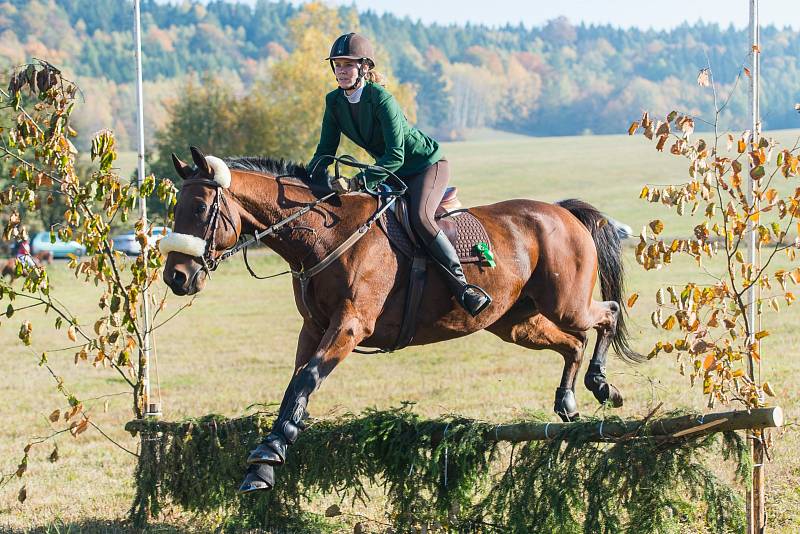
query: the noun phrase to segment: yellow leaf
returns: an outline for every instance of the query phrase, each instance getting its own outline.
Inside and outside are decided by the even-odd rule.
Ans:
[[[85,431],[88,427],[89,423],[88,419],[83,419],[77,426],[74,431],[73,435],[77,437],[77,435],[78,435]]]
[[[761,330],[763,331],[758,332],[755,334],[755,338],[756,340],[760,340],[768,336],[769,334],[769,332],[765,330]]]
[[[74,406],[68,411],[64,413],[64,421],[68,421],[78,413],[83,407],[81,403],[79,403]]]
[[[715,367],[716,361],[716,360],[713,354],[708,354],[710,355],[707,355],[703,362],[702,366],[705,371],[709,371]]]
[[[647,198],[649,195],[649,188],[646,186],[644,186],[641,191],[639,198]]]
[[[772,188],[770,188],[765,194],[765,196],[769,203],[773,203],[776,197],[777,197],[777,193],[776,189]]]
[[[746,148],[746,144],[744,140],[745,139],[740,138],[738,141],[737,146],[737,150],[740,154],[745,152]]]
[[[630,126],[628,130],[628,135],[633,135],[639,127],[639,123],[638,121],[634,121]]]
[[[634,293],[628,298],[627,302],[627,306],[628,308],[632,308],[636,302],[639,296],[638,293]]]
[[[663,288],[659,288],[656,295],[656,303],[659,305],[663,305],[665,302],[665,293]]]
[[[74,325],[71,325],[68,329],[67,334],[68,338],[72,341],[74,342],[77,340],[76,333]]]
[[[674,315],[670,315],[662,325],[663,328],[667,330],[671,330],[675,325],[677,321]]]
[[[732,372],[732,377],[735,378],[741,377],[745,374],[744,373],[743,369],[737,369]]]
[[[663,230],[664,229],[664,225],[662,221],[657,219],[650,222],[649,225],[654,234],[656,235],[660,234]]]
[[[775,394],[769,383],[770,382],[765,382],[762,384],[762,388],[765,393],[770,396],[774,398]]]

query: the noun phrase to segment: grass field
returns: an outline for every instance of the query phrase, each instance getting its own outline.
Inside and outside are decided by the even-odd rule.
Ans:
[[[214,412],[232,416],[242,414],[252,402],[279,402],[291,372],[300,317],[294,306],[288,277],[259,282],[251,278],[238,260],[223,266],[192,307],[157,331],[158,369],[165,419],[172,420]],[[351,356],[310,400],[312,416],[395,406],[402,401],[414,401],[420,414],[456,413],[503,423],[528,411],[549,411],[561,371],[561,359],[556,353],[527,351],[482,332],[463,339],[382,356]],[[445,148],[464,205],[482,204],[516,196],[550,200],[579,197],[637,229],[655,217],[667,220],[667,232],[685,236],[695,223],[688,217],[679,228],[668,211],[637,199],[644,183],[677,183],[686,175],[683,160],[657,152],[642,137],[612,136],[560,138],[507,138],[497,141],[485,136],[479,141],[448,144]],[[121,530],[132,498],[134,457],[109,443],[96,431],[88,431],[76,440],[68,435],[55,438],[61,459],[55,463],[48,462],[53,444],[33,449],[27,477],[0,489],[0,531],[101,532]],[[0,473],[14,472],[27,440],[52,433],[46,414],[65,405],[47,371],[36,366],[41,352],[70,344],[64,335],[50,332],[50,323],[32,312],[23,317],[34,322],[35,345],[24,349],[15,336],[23,313],[2,321],[0,375]],[[797,328],[800,307],[796,306],[765,317],[765,327],[773,333],[765,340],[763,375],[771,381],[790,424],[774,434],[773,461],[768,467],[770,529],[774,532],[795,532],[800,521],[800,463],[796,455],[800,442],[797,428],[800,333]],[[668,408],[704,409],[705,401],[699,389],[688,389],[688,379],[679,375],[673,358],[664,356],[634,368],[616,359],[609,360],[609,376],[627,397],[620,416],[640,416],[660,401]],[[80,399],[109,396],[88,402],[95,422],[124,447],[135,450],[138,443],[121,429],[131,415],[129,397],[116,395],[127,388],[113,371],[73,365],[72,353],[50,353],[49,360]],[[649,322],[656,288],[662,284],[709,280],[690,263],[680,261],[664,271],[644,273],[627,250],[628,292],[639,291],[643,296],[631,313],[634,346],[647,352],[657,337]],[[86,324],[94,321],[94,290],[76,282],[58,262],[51,270],[55,290]],[[202,527],[175,509],[156,524],[155,531],[179,531]],[[264,254],[255,258],[256,271],[263,274],[284,268],[278,257]],[[577,398],[584,414],[598,409],[591,395],[580,387]],[[17,503],[17,493],[24,482],[29,497],[24,504]],[[793,142],[798,132],[779,132],[779,138]],[[184,302],[173,297],[164,316]],[[380,510],[355,510],[380,518]]]

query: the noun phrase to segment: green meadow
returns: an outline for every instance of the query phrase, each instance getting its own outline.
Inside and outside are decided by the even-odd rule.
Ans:
[[[191,306],[156,330],[157,366],[153,371],[167,421],[216,412],[228,416],[243,415],[251,404],[279,402],[292,371],[296,338],[301,321],[292,296],[290,278],[254,281],[237,258],[222,267]],[[468,206],[522,196],[548,201],[576,197],[592,203],[610,216],[631,226],[635,233],[656,217],[666,222],[666,235],[689,236],[699,217],[678,217],[661,205],[651,205],[637,197],[644,184],[681,183],[687,176],[685,160],[659,152],[641,136],[603,136],[535,138],[479,132],[471,141],[446,144],[445,150],[462,203]],[[500,423],[536,411],[549,413],[562,368],[562,358],[554,352],[535,352],[505,343],[484,331],[465,338],[380,356],[351,355],[312,397],[309,410],[316,417],[360,411],[368,407],[388,408],[410,400],[423,416],[455,413]],[[94,422],[120,445],[135,452],[138,442],[122,429],[131,414],[126,386],[114,371],[82,362],[75,366],[72,351],[52,351],[70,344],[64,332],[52,331],[52,320],[33,310],[0,319],[0,377],[0,473],[14,472],[27,442],[54,433],[47,417],[52,410],[67,405],[46,369],[36,366],[43,350],[69,390],[85,401]],[[65,433],[32,450],[27,474],[0,489],[0,532],[105,532],[121,530],[132,500],[134,457],[91,429],[76,439]],[[798,360],[800,305],[764,315],[763,325],[772,334],[764,340],[762,376],[770,381],[786,414],[787,426],[772,433],[771,462],[767,467],[769,525],[773,532],[793,532],[800,521],[800,462],[797,458],[800,438],[797,427],[800,364]],[[674,355],[663,355],[636,367],[611,357],[608,368],[610,379],[625,394],[625,405],[615,412],[623,416],[643,416],[656,406],[702,410],[707,405],[701,389],[679,374]],[[629,314],[634,347],[647,353],[659,336],[649,323],[659,285],[711,281],[710,275],[683,259],[657,272],[644,272],[635,262],[631,245],[626,248],[627,292],[642,295]],[[82,322],[91,325],[96,315],[94,287],[76,280],[59,261],[50,268],[55,294],[71,306]],[[173,507],[154,522],[154,532],[204,530],[204,524]],[[285,267],[277,256],[261,252],[252,261],[259,275],[280,271]],[[24,348],[16,336],[22,319],[33,321],[34,346]],[[582,413],[592,414],[599,409],[591,394],[579,386],[577,393]],[[347,502],[342,510],[381,519],[381,508],[352,506]],[[156,321],[161,322],[186,301],[172,296]],[[135,155],[125,154],[119,160],[125,174],[135,167]],[[781,142],[793,145],[799,131],[776,132]],[[322,511],[330,498],[311,504],[311,510]],[[16,497],[24,484],[28,498],[22,505]],[[57,443],[59,461],[47,460]],[[706,267],[712,273],[720,267],[712,263]],[[161,284],[155,289],[159,296],[166,291]]]

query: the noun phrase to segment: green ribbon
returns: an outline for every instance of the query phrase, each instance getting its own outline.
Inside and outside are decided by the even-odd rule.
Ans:
[[[484,242],[480,242],[475,245],[478,255],[482,257],[483,261],[490,267],[496,267],[496,262],[492,253],[489,248],[488,243]]]

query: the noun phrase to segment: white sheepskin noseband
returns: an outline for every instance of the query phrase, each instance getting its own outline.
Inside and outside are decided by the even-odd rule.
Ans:
[[[212,156],[205,156],[206,161],[213,172],[213,179],[222,187],[226,189],[229,188],[231,181],[231,174],[229,168],[222,159]]]
[[[158,246],[162,254],[165,256],[170,252],[178,252],[195,257],[203,257],[206,247],[206,241],[198,237],[192,235],[176,233],[170,233],[159,241]]]

